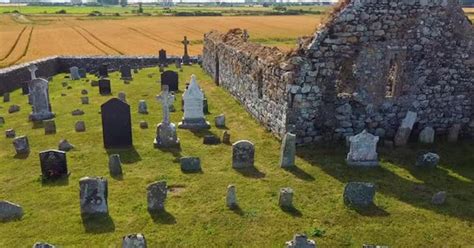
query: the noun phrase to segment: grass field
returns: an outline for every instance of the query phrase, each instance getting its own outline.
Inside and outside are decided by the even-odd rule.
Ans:
[[[19,135],[28,135],[32,153],[26,158],[15,158],[11,139],[0,138],[0,198],[21,204],[26,212],[22,220],[0,224],[0,247],[27,247],[38,241],[46,241],[64,247],[118,247],[122,236],[129,233],[141,232],[145,234],[149,247],[280,247],[297,232],[320,235],[314,238],[320,247],[361,247],[362,243],[383,244],[392,247],[469,247],[473,245],[474,198],[473,181],[474,144],[445,145],[441,143],[431,147],[412,146],[394,150],[379,149],[382,167],[371,170],[356,170],[348,168],[344,162],[346,147],[317,147],[313,146],[298,148],[297,170],[288,171],[278,168],[280,143],[252,119],[236,101],[222,89],[215,86],[198,66],[184,67],[184,72],[180,74],[180,90],[184,87],[191,74],[195,74],[209,101],[211,114],[206,117],[211,123],[215,116],[224,112],[232,141],[247,139],[255,143],[256,149],[255,170],[239,171],[231,169],[231,145],[206,146],[202,144],[202,137],[207,133],[221,135],[224,129],[213,128],[208,131],[194,133],[184,130],[177,130],[182,144],[182,151],[164,151],[153,149],[154,125],[161,121],[161,108],[154,96],[159,93],[159,74],[156,68],[142,69],[130,85],[123,84],[116,72],[111,74],[113,96],[124,90],[131,106],[134,146],[133,150],[104,150],[103,145],[99,108],[109,97],[99,96],[98,90],[84,81],[68,81],[63,74],[54,77],[50,86],[52,108],[56,115],[57,134],[44,136],[44,130],[27,121],[30,110],[26,97],[18,90],[12,93],[11,103],[0,103],[0,115],[5,117],[7,123],[0,127],[1,133],[12,126]],[[80,216],[78,180],[84,176],[106,176],[109,183],[109,206],[110,218],[83,222]],[[45,184],[41,184],[38,152],[56,147],[61,138],[66,138],[77,148],[67,153],[68,165],[71,174],[68,180]],[[369,181],[377,184],[376,208],[361,212],[345,207],[342,200],[343,186],[350,181]],[[146,185],[157,180],[166,180],[171,189],[166,205],[167,212],[151,218],[146,209]],[[441,154],[441,165],[435,170],[418,170],[413,167],[418,151],[429,148]],[[178,157],[190,155],[201,157],[203,173],[185,174],[180,171]],[[282,211],[277,205],[280,187],[292,187],[295,191],[294,202],[296,210],[292,212]],[[119,153],[122,157],[124,174],[123,181],[109,177],[107,162],[109,153]],[[232,211],[224,207],[227,184],[236,184],[240,210]],[[429,202],[433,193],[446,189],[448,196],[446,205],[434,206]],[[147,99],[150,115],[141,115],[137,113],[139,99]],[[74,122],[85,119],[87,133],[74,133]],[[81,89],[89,90],[90,105],[80,105]],[[21,105],[21,112],[7,114],[8,106],[13,103]],[[183,113],[179,111],[170,115],[174,124],[180,121]],[[71,111],[78,108],[86,111],[84,116],[72,116]],[[151,128],[143,130],[138,127],[141,120],[147,120]],[[66,80],[72,88],[68,90],[60,85]],[[174,106],[180,110],[180,93]]]

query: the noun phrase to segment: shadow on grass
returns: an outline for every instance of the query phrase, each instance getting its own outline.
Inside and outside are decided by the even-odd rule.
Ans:
[[[83,225],[85,229],[86,233],[96,233],[94,234],[106,233],[115,231],[115,225],[113,219],[107,214],[81,214]]]
[[[151,217],[155,223],[173,225],[171,224],[176,224],[176,220],[174,216],[170,213],[165,210],[157,212],[149,211],[150,217]]]
[[[123,174],[118,175],[114,175],[110,174],[111,177],[116,180],[121,181],[124,179]]]
[[[28,153],[15,154],[13,158],[16,159],[27,159],[29,157],[30,153],[31,152],[26,152]]]
[[[170,148],[160,147],[156,148],[162,152],[164,152],[171,153],[175,159],[174,158],[173,163],[180,163],[180,160],[182,156],[181,152],[182,150],[180,146],[176,147]]]
[[[32,121],[32,129],[39,129],[44,128],[44,125],[42,121]]]
[[[185,174],[204,174],[203,170],[202,169],[202,168],[198,170],[185,170],[181,169],[182,173]]]
[[[315,179],[313,176],[307,173],[301,169],[295,166],[294,167],[288,168],[284,168],[284,170],[289,172],[293,174],[295,176],[302,180],[307,181],[314,181]]]
[[[362,207],[348,206],[348,208],[355,211],[359,214],[363,216],[374,217],[386,217],[390,215],[390,214],[383,209],[379,207],[374,204],[364,208]]]
[[[240,216],[243,216],[245,213],[244,212],[238,204],[235,205],[229,208],[231,211]]]
[[[141,161],[141,157],[139,153],[137,151],[134,146],[133,146],[129,148],[113,149],[106,149],[106,151],[109,156],[113,154],[118,154],[120,155],[120,159],[123,164],[132,164],[136,162]]]
[[[290,215],[294,217],[302,217],[302,213],[298,209],[293,206],[289,207],[280,207],[281,210]]]
[[[264,178],[266,175],[266,174],[260,171],[255,167],[250,167],[246,168],[235,168],[233,169],[242,175],[246,177],[252,178],[256,178],[256,179],[260,178]]]
[[[381,167],[368,170],[362,170],[348,167],[344,160],[347,151],[338,147],[314,146],[298,147],[297,152],[298,156],[312,165],[320,168],[326,173],[342,183],[357,181],[374,183],[377,187],[377,194],[381,194],[409,204],[417,208],[430,210],[437,213],[470,221],[474,220],[474,203],[472,199],[473,182],[459,177],[472,178],[474,174],[474,169],[472,165],[474,149],[474,144],[435,144],[429,149],[437,152],[441,158],[440,164],[437,168],[431,169],[416,168],[415,165],[417,156],[421,150],[426,150],[426,146],[419,146],[410,144],[406,147],[394,149],[378,149],[379,156],[382,163]],[[448,191],[448,196],[445,204],[441,206],[431,204],[431,197],[438,191]],[[404,171],[418,180],[413,180],[404,176],[398,175]],[[378,209],[373,210],[377,216],[383,215]],[[423,191],[419,191],[422,184]],[[420,180],[424,183],[414,182]],[[462,154],[457,150],[463,150]],[[363,212],[359,214],[371,214]],[[383,165],[388,163],[392,165]],[[388,170],[393,168],[397,170]]]
[[[57,178],[53,179],[47,179],[40,175],[39,179],[40,181],[42,186],[47,187],[65,186],[69,185],[69,176],[70,174]]]
[[[205,129],[201,129],[199,130],[188,130],[191,131],[196,137],[200,138],[204,138],[207,135],[211,135],[219,137],[219,136],[210,131],[211,130]]]

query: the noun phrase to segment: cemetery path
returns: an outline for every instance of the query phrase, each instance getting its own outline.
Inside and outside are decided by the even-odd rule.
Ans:
[[[5,55],[1,58],[0,57],[0,62],[1,62],[7,59],[12,53],[18,44],[19,41],[23,34],[27,28],[29,26],[24,26],[22,30],[19,33],[15,40],[15,41],[12,46]]]

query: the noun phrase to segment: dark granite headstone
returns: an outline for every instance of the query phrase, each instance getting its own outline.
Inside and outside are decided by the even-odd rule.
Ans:
[[[101,106],[103,136],[104,148],[119,148],[130,147],[133,145],[132,136],[130,106],[126,103],[122,101],[117,98],[112,98]]]
[[[100,65],[98,72],[98,76],[101,78],[108,77],[108,66],[107,64],[104,64]]]
[[[132,80],[132,77],[131,70],[130,66],[126,65],[124,65],[120,67],[121,79],[124,80]]]
[[[100,79],[99,82],[99,93],[102,95],[110,95],[112,93],[111,88],[111,84],[109,79]]]
[[[166,50],[162,49],[160,50],[159,51],[159,64],[162,65],[167,66],[167,57]]]
[[[169,89],[169,91],[174,92],[178,91],[179,80],[178,77],[178,73],[177,73],[173,71],[166,71],[161,74],[161,85],[168,85]]]
[[[68,173],[66,156],[66,152],[55,150],[47,150],[39,153],[41,168],[43,179],[56,179],[67,175]]]

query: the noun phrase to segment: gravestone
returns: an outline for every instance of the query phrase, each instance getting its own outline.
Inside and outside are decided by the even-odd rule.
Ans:
[[[71,112],[71,113],[73,116],[77,116],[84,115],[84,111],[79,109],[76,109]]]
[[[140,121],[139,125],[141,129],[147,129],[148,127],[148,123],[145,121]]]
[[[448,130],[448,134],[447,139],[449,143],[456,143],[458,140],[459,134],[461,129],[461,125],[459,124],[453,124]]]
[[[169,116],[170,114],[169,110],[169,106],[174,100],[174,96],[169,93],[167,85],[164,85],[161,95],[156,97],[158,101],[162,104],[163,117],[163,121],[157,125],[156,133],[156,137],[154,141],[154,148],[159,148],[180,147],[180,141],[177,135],[175,124],[170,122]]]
[[[438,192],[432,196],[431,203],[435,205],[442,205],[446,201],[447,193],[446,191],[441,191],[439,192]]]
[[[181,157],[180,160],[181,170],[184,172],[197,172],[201,171],[200,158],[198,157]]]
[[[55,248],[57,247],[53,245],[45,242],[37,242],[31,247],[34,248]]]
[[[116,98],[112,98],[101,106],[102,125],[104,148],[122,148],[129,147],[133,146],[132,135],[131,121],[130,106],[126,103]]]
[[[159,52],[159,63],[160,65],[164,65],[167,66],[167,57],[166,50],[162,49],[160,49]]]
[[[99,93],[102,95],[110,95],[112,93],[111,88],[111,84],[109,79],[100,79],[98,83],[99,89]]]
[[[107,179],[100,177],[84,177],[79,180],[80,190],[80,204],[81,214],[108,214],[108,201],[107,203],[108,195],[108,186]]]
[[[87,73],[85,69],[81,68],[78,70],[78,71],[80,78],[86,78],[87,77]]]
[[[10,94],[11,93],[7,92],[3,94],[3,102],[10,102]]]
[[[14,138],[16,137],[16,133],[14,129],[7,129],[5,132],[6,139],[7,138]]]
[[[283,139],[281,147],[280,156],[280,167],[283,168],[288,168],[295,167],[296,144],[296,135],[291,133],[286,133]]]
[[[9,112],[10,114],[13,113],[18,112],[20,111],[20,107],[21,106],[17,105],[13,104],[15,105],[11,105],[8,110],[8,114]]]
[[[112,176],[117,176],[122,175],[122,165],[121,161],[120,156],[119,154],[111,154],[109,157],[109,171]]]
[[[120,68],[121,78],[119,79],[124,80],[130,81],[134,78],[132,78],[131,70],[130,66],[126,65],[122,65]]]
[[[128,102],[126,100],[126,93],[124,92],[119,92],[118,95],[118,99],[119,99],[124,102]]]
[[[160,64],[159,67],[159,72],[163,73],[165,70],[165,66]]]
[[[168,189],[167,188],[166,181],[160,181],[148,185],[147,190],[147,195],[148,211],[151,212],[159,212],[164,210],[164,207],[165,201],[167,197],[167,193]]]
[[[179,87],[179,80],[178,73],[169,70],[162,73],[161,74],[161,85],[168,85],[168,87],[169,91],[173,92],[177,92]]]
[[[100,65],[98,72],[100,78],[107,78],[108,76],[108,66],[107,64],[104,64]]]
[[[224,131],[222,137],[222,143],[227,144],[231,144],[230,137],[230,133],[228,131]]]
[[[86,131],[86,129],[85,122],[83,121],[77,121],[75,124],[75,131],[78,132],[82,132]]]
[[[148,114],[147,104],[145,100],[140,100],[139,102],[138,109],[138,113],[143,114]]]
[[[85,105],[89,104],[89,97],[88,96],[84,96],[82,97],[81,98],[81,103]]]
[[[435,130],[431,127],[426,127],[420,132],[419,137],[419,142],[422,143],[426,144],[430,144],[434,143],[435,135]]]
[[[85,89],[81,90],[81,92],[82,95],[87,95],[88,93],[89,92]]]
[[[208,145],[217,145],[221,143],[220,138],[214,135],[205,135],[203,139],[203,144]]]
[[[406,145],[409,139],[412,130],[417,118],[417,114],[416,112],[408,111],[405,118],[402,120],[402,124],[401,125],[398,129],[395,136],[394,141],[395,145],[398,146],[402,146]]]
[[[71,67],[70,68],[70,79],[73,80],[79,80],[81,77],[79,73],[79,68],[75,66]]]
[[[288,209],[293,208],[293,193],[294,195],[293,189],[289,188],[282,188],[280,189],[279,198],[279,205],[281,208],[285,208]]]
[[[57,179],[68,175],[68,171],[67,164],[66,154],[64,151],[54,150],[47,150],[39,153],[42,177],[44,180]]]
[[[204,96],[196,80],[196,76],[192,74],[191,78],[191,82],[187,90],[183,93],[184,107],[184,116],[182,120],[183,121],[178,124],[178,128],[195,130],[202,129],[210,129],[210,124],[205,120],[203,110],[203,102]]]
[[[48,81],[41,78],[37,78],[30,81],[29,86],[29,90],[31,98],[32,110],[33,110],[29,117],[33,121],[39,121],[53,118],[55,115],[51,112],[50,105],[48,89]]]
[[[376,151],[378,141],[379,137],[372,135],[365,130],[357,135],[353,136],[349,138],[350,144],[350,150],[347,156],[346,161],[348,165],[353,166],[370,167],[379,165],[378,159],[378,155]]]
[[[56,129],[55,120],[53,119],[49,119],[51,120],[44,120],[43,122],[45,133],[46,134],[54,134],[56,133]]]
[[[188,45],[191,43],[187,40],[187,36],[184,36],[184,41],[183,39],[182,43],[184,46],[184,53],[182,57],[182,64],[186,65],[190,65],[190,57],[188,53]]]
[[[4,117],[0,116],[0,125],[1,125],[5,124],[5,120]]]
[[[306,235],[304,234],[295,234],[292,240],[286,242],[286,248],[316,248],[316,244],[314,240],[308,239]]]
[[[31,151],[30,150],[29,144],[27,136],[21,136],[14,138],[13,142],[12,142],[16,151],[17,156],[18,155],[27,154]]]
[[[428,153],[424,153],[418,156],[416,163],[416,166],[424,168],[424,167],[429,168],[434,168],[438,165],[440,158],[440,157],[438,154],[430,152],[426,152]]]
[[[28,95],[29,93],[29,82],[23,82],[22,85],[22,95]]]
[[[253,144],[249,141],[245,140],[242,140],[237,142],[232,145],[232,167],[237,169],[242,168],[253,167],[254,165],[254,161],[255,149]]]
[[[65,152],[72,150],[74,147],[73,145],[69,143],[67,139],[63,139],[59,142],[58,146],[58,150]]]
[[[90,83],[91,87],[98,87],[99,85],[99,81],[95,80],[91,80],[91,85]]]
[[[225,120],[225,116],[226,115],[222,114],[215,117],[215,126],[219,128],[224,128],[226,127]]]
[[[122,242],[122,248],[147,248],[147,245],[146,240],[143,234],[139,233],[135,234],[130,234],[123,237]]]
[[[23,210],[21,206],[17,204],[8,201],[2,200],[0,200],[0,221],[8,221],[17,219],[21,219],[23,215]]]
[[[36,76],[36,72],[38,69],[38,67],[34,64],[29,65],[27,68],[30,72],[31,78],[31,80],[33,80],[37,78]]]
[[[375,195],[375,185],[371,183],[359,182],[349,182],[345,187],[343,196],[345,204],[351,206],[358,208],[361,207],[367,207],[373,204],[373,199]]]
[[[233,185],[228,185],[227,189],[226,202],[227,207],[231,209],[238,207],[237,199],[236,194],[236,187]]]

